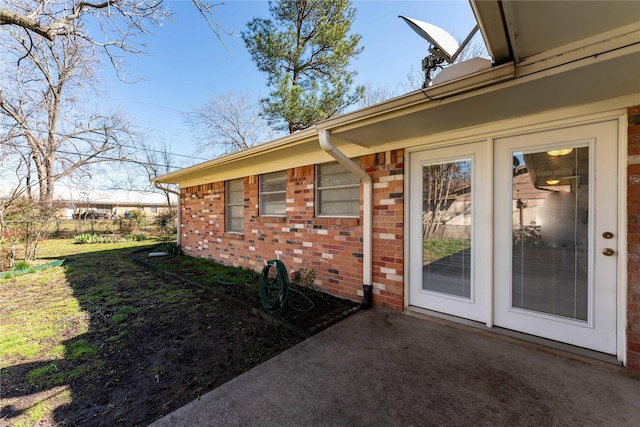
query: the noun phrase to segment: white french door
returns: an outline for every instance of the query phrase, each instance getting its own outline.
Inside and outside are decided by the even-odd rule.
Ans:
[[[482,142],[425,150],[409,154],[409,304],[415,306],[611,354],[616,354],[618,215],[617,185],[618,181],[617,121],[611,121],[550,131],[539,132]]]
[[[500,139],[495,141],[494,269],[495,291],[495,325],[611,354],[616,354],[618,201],[617,196],[617,121],[608,122]]]
[[[486,299],[490,268],[489,262],[490,240],[489,191],[491,184],[489,164],[490,157],[485,143],[472,143],[457,146],[412,153],[410,159],[410,278],[410,304],[460,317],[484,322],[487,314]]]

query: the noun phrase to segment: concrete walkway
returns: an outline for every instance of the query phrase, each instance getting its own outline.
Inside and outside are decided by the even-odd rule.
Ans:
[[[432,425],[489,426],[548,426],[636,426],[640,425],[640,378],[615,365],[575,357],[556,351],[544,351],[508,338],[437,320],[432,321],[379,310],[370,310],[358,313],[223,385],[153,424],[154,427],[175,426],[428,426]]]

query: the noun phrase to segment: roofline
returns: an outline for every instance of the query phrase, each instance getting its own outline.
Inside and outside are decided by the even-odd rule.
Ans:
[[[207,161],[151,179],[152,183],[175,183],[181,177],[218,166],[259,155],[288,146],[292,146],[309,142],[319,142],[318,134],[320,130],[330,130],[371,120],[375,120],[391,113],[427,103],[436,102],[443,97],[450,96],[488,86],[512,78],[514,74],[513,64],[506,64],[502,66],[489,69],[426,89],[421,89],[371,106],[338,116],[323,120],[302,131],[262,144]]]
[[[213,167],[232,162],[259,154],[286,146],[298,144],[314,140],[318,133],[313,126],[294,134],[289,135],[239,151],[210,160],[185,168],[157,177],[149,180],[154,183],[168,183],[175,182],[176,178]]]
[[[210,160],[151,179],[150,181],[160,183],[175,182],[177,178],[203,170],[257,155],[262,155],[268,151],[275,150],[285,146],[290,146],[318,140],[319,129],[330,129],[344,124],[357,122],[425,102],[425,94],[420,91],[416,91],[372,106],[339,116],[321,121],[302,131],[276,139],[272,141]]]
[[[318,153],[322,152],[319,143],[319,132],[325,130],[336,133],[343,132],[402,115],[408,112],[437,107],[454,99],[462,99],[502,89],[507,85],[525,83],[531,79],[539,78],[546,72],[554,73],[595,62],[605,61],[612,56],[628,54],[639,49],[636,39],[640,24],[634,24],[565,46],[559,47],[553,51],[541,53],[517,65],[511,61],[482,70],[475,73],[396,97],[374,105],[320,121],[305,130],[289,135],[237,152],[233,153],[151,179],[152,183],[175,183],[184,182],[188,177],[203,173],[211,169],[309,143],[318,144]],[[488,35],[483,32],[483,36],[490,47],[502,52],[502,60],[512,59],[511,48],[503,19],[502,4],[501,0],[485,0],[481,1],[469,0],[481,28],[493,22],[500,28],[493,28],[494,34]],[[349,142],[336,135],[336,141]]]
[[[499,65],[513,61],[514,59],[512,48],[508,33],[503,5],[501,0],[469,0],[470,5],[483,38],[488,51],[493,60],[494,65]]]

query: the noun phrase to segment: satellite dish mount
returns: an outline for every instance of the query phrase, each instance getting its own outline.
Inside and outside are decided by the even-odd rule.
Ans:
[[[476,25],[462,43],[460,46],[455,38],[445,30],[432,24],[399,15],[415,32],[430,43],[429,51],[429,55],[422,60],[422,67],[425,77],[423,88],[430,87],[433,78],[433,74],[437,69],[442,68],[444,63],[452,64],[474,36],[478,29],[478,25]]]

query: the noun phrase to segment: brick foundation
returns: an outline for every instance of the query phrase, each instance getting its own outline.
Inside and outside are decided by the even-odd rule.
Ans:
[[[261,271],[266,261],[280,257],[290,271],[309,267],[316,271],[316,284],[331,294],[358,301],[362,298],[363,245],[362,215],[358,218],[315,218],[315,168],[311,165],[287,170],[286,217],[260,217],[258,176],[245,177],[245,226],[243,234],[225,233],[225,186],[223,181],[181,189],[182,219],[181,230],[182,248],[187,255],[208,258],[227,265],[239,266]],[[403,308],[404,277],[403,228],[404,166],[403,149],[360,157],[360,166],[373,178],[373,275],[374,305],[399,310]]]

